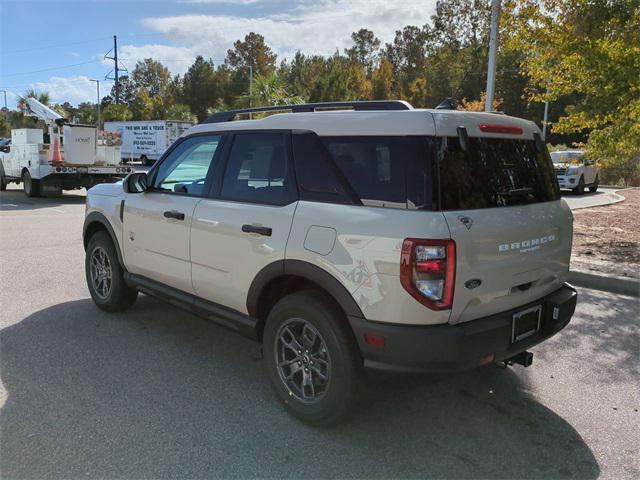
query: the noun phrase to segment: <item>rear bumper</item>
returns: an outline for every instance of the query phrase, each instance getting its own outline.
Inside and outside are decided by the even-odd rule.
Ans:
[[[356,337],[366,366],[373,368],[409,371],[451,372],[471,369],[482,364],[481,360],[495,354],[495,361],[505,360],[543,341],[557,333],[568,324],[575,310],[577,299],[577,292],[572,286],[566,284],[558,290],[536,301],[502,313],[455,325],[411,326],[373,322],[354,317],[348,317]],[[511,343],[512,325],[512,315],[535,305],[542,305],[540,330],[531,336],[515,343]],[[373,346],[365,343],[365,335],[375,335],[384,337],[385,341],[383,346]],[[553,314],[557,307],[555,320]]]

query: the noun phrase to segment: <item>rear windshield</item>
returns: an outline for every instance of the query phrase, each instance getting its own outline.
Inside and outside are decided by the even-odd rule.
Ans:
[[[457,137],[397,136],[337,136],[322,137],[318,147],[324,146],[324,152],[317,151],[318,157],[327,154],[353,194],[364,206],[425,210],[456,210],[490,208],[551,201],[559,198],[557,181],[549,155],[543,145],[538,150],[535,141],[489,138],[469,138],[467,148],[463,150]],[[336,183],[335,178],[315,173],[313,177],[314,189],[320,191],[330,191]],[[306,195],[307,185],[302,185],[300,191]],[[326,186],[320,185],[325,180]]]
[[[466,151],[462,149],[457,137],[445,137],[440,140],[439,163],[440,192],[439,205],[441,210],[456,210],[500,207],[543,202],[560,199],[557,182],[551,161],[544,146],[539,152],[534,140],[522,140],[487,138],[469,138],[469,144]]]

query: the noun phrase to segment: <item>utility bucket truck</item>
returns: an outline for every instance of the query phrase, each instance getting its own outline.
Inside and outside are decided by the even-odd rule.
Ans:
[[[22,183],[26,195],[32,197],[43,195],[59,195],[65,190],[88,188],[101,183],[110,183],[119,181],[133,169],[120,163],[120,146],[111,140],[109,145],[102,137],[99,144],[96,126],[72,124],[55,111],[33,98],[26,99],[31,114],[45,122],[48,130],[47,135],[39,128],[12,129],[11,147],[0,155],[0,185],[3,191],[9,182]]]

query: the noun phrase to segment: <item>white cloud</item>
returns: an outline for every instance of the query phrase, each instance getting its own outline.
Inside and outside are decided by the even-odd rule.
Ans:
[[[119,48],[119,59],[129,70],[133,70],[137,62],[147,58],[152,58],[160,62],[168,68],[173,74],[182,73],[192,64],[196,54],[192,48],[184,47],[179,47],[155,44],[141,46],[125,45]],[[109,59],[102,62],[106,65],[112,66],[113,62]]]
[[[97,98],[96,83],[90,81],[90,78],[85,76],[73,76],[69,77],[52,77],[47,81],[34,83],[29,87],[40,91],[44,91],[48,92],[52,103],[63,103],[67,101],[74,105],[83,102],[91,102],[95,103]],[[101,81],[100,86],[101,92],[101,98],[108,94],[111,88],[111,83]]]
[[[151,56],[163,61],[173,73],[183,73],[191,63],[183,59],[192,59],[199,54],[220,63],[233,43],[251,31],[262,34],[269,45],[277,53],[280,60],[284,57],[290,58],[298,49],[306,54],[330,55],[351,45],[351,33],[362,28],[370,29],[384,42],[391,42],[396,31],[407,25],[422,25],[428,22],[435,9],[435,0],[323,0],[309,3],[301,2],[286,11],[261,17],[248,17],[221,15],[191,15],[146,18],[142,22],[144,26],[158,32],[165,34],[168,40],[179,46],[146,45],[134,47],[125,45],[122,50],[139,59]],[[221,0],[211,0],[216,4]]]

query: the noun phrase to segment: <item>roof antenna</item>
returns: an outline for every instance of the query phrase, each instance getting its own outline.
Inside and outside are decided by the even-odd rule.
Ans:
[[[446,97],[437,107],[436,105],[435,109],[440,110],[456,110],[457,108],[457,103],[454,97]]]

